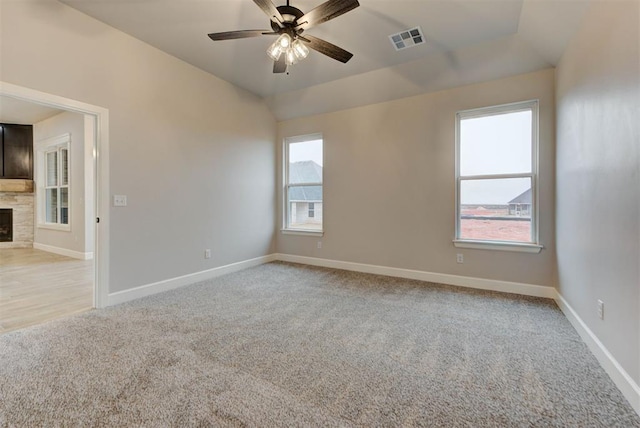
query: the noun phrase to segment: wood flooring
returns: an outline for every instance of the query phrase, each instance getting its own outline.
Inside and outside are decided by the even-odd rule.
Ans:
[[[46,322],[50,320],[91,309],[93,304],[94,260],[80,260],[34,249],[0,249],[0,334],[9,331]]]

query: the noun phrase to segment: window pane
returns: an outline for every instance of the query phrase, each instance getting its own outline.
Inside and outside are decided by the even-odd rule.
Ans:
[[[55,151],[46,153],[46,186],[57,186],[57,169],[58,165],[57,156],[57,151]]]
[[[68,213],[69,210],[68,205],[68,188],[60,188],[60,224],[69,224]]]
[[[520,173],[530,173],[532,168],[532,110],[522,111],[460,120],[460,176],[495,174]]]
[[[58,209],[58,191],[57,187],[52,189],[46,189],[46,204],[45,208],[46,216],[46,223],[58,223],[58,215],[57,217],[58,212],[57,207]]]
[[[289,184],[304,183],[322,183],[323,145],[322,140],[315,140],[298,143],[289,143]]]
[[[68,150],[66,149],[62,149],[60,150],[61,162],[60,181],[60,185],[68,185]]]
[[[295,229],[318,230],[322,230],[322,186],[294,186],[289,188],[288,195],[289,210],[288,211],[288,227]],[[314,213],[311,216],[310,212]]]
[[[532,201],[531,178],[516,178],[514,179],[471,180],[461,180],[460,193],[460,239],[526,242],[531,242],[531,216],[533,208]]]

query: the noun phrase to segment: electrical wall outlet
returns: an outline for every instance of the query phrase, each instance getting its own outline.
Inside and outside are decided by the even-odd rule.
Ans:
[[[456,259],[457,263],[461,264],[464,263],[464,258],[463,254],[459,253],[456,255]]]
[[[604,320],[604,304],[602,300],[598,300],[597,310],[598,316],[601,320]]]
[[[127,196],[125,195],[113,195],[113,206],[118,207],[122,207],[127,206]]]
[[[209,249],[205,249],[204,254],[204,258],[206,259],[210,259],[211,257],[211,250]]]
[[[322,247],[322,241],[317,241],[317,249],[321,249]]]

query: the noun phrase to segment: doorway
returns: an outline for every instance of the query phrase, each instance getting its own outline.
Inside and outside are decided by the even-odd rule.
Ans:
[[[67,272],[54,273],[61,278],[77,280],[88,274],[93,285],[89,291],[90,307],[101,308],[107,305],[108,291],[108,227],[109,223],[108,202],[108,109],[59,96],[22,87],[4,82],[0,82],[0,97],[18,102],[28,103],[45,108],[55,109],[81,117],[86,126],[83,161],[85,182],[89,183],[81,193],[85,215],[80,226],[89,231],[89,235],[81,238],[88,243],[84,252],[72,251],[68,255],[55,246],[37,248],[21,254],[26,261],[31,260],[45,261],[50,256],[49,262],[62,262],[50,266],[66,266]],[[34,227],[42,220],[36,211],[33,217]],[[39,280],[24,277],[24,281],[34,285]],[[50,276],[54,275],[53,269],[45,270],[43,274]],[[34,150],[34,169],[38,158]],[[58,213],[64,213],[64,208],[58,208]],[[40,197],[36,189],[34,198]],[[86,306],[87,298],[85,290],[84,302]],[[69,305],[71,309],[69,313],[73,312],[73,305]],[[4,256],[4,262],[9,263]],[[10,279],[10,273],[5,274]],[[75,293],[76,298],[81,294]],[[69,285],[68,290],[73,286]]]

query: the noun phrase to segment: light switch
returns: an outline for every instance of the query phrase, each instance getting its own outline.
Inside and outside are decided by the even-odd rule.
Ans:
[[[127,206],[127,196],[125,195],[113,195],[113,206],[118,207],[122,207]]]

